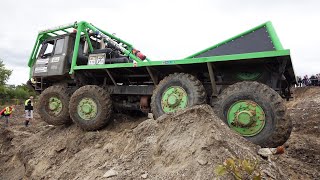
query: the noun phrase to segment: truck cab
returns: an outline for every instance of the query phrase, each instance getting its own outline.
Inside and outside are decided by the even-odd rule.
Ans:
[[[75,36],[74,34],[66,34],[68,35],[63,35],[50,38],[44,41],[41,46],[39,53],[32,69],[32,76],[35,78],[57,77],[63,77],[67,76],[70,69],[71,60],[73,53],[73,51]],[[83,52],[83,48],[78,48],[80,49],[79,54]]]

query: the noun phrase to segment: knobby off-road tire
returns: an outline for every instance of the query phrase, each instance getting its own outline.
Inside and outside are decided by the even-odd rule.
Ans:
[[[227,116],[229,109],[233,104],[242,100],[247,100],[252,101],[256,103],[263,109],[265,116],[265,124],[262,130],[257,134],[253,136],[245,137],[250,141],[263,147],[276,147],[285,143],[289,137],[291,133],[292,129],[292,121],[286,113],[286,109],[283,100],[278,93],[266,85],[256,82],[251,82],[245,81],[243,82],[236,83],[226,88],[219,96],[215,104],[214,103],[214,108],[219,116],[230,126],[228,123]]]
[[[82,87],[75,91],[71,97],[69,105],[69,111],[71,119],[79,126],[83,129],[87,131],[92,131],[100,129],[105,126],[108,122],[112,113],[112,102],[110,98],[110,94],[100,87],[95,85],[87,85]],[[88,109],[92,109],[91,112],[88,112]]]
[[[192,106],[206,103],[206,97],[207,99],[206,93],[204,87],[200,81],[195,77],[193,75],[182,73],[175,73],[169,75],[162,80],[160,82],[155,89],[151,98],[151,110],[155,118],[157,118],[166,113],[163,108],[162,105],[162,99],[165,92],[171,87],[175,87],[182,88],[187,96],[187,103],[186,107],[192,107]]]
[[[69,106],[70,95],[68,90],[66,87],[58,85],[54,85],[54,86],[49,87],[42,92],[39,97],[39,101],[37,106],[38,112],[42,120],[43,120],[49,124],[54,125],[59,125],[68,124],[72,122],[69,115],[69,111],[68,104]]]

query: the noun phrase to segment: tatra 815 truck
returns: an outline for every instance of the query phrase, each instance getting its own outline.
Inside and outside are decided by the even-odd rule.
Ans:
[[[274,147],[282,144],[289,138],[292,128],[292,123],[286,112],[284,101],[291,97],[290,89],[296,82],[289,49],[284,49],[270,21],[182,59],[151,60],[131,44],[122,39],[87,22],[81,21],[44,30],[39,32],[28,63],[30,70],[30,79],[28,83],[40,94],[38,112],[43,120],[52,125],[60,125],[74,122],[84,130],[91,131],[100,129],[107,124],[113,111],[118,109],[131,110],[137,110],[147,113],[152,112],[155,118],[168,113],[173,113],[179,110],[202,104],[209,104],[226,124],[232,129],[254,143],[264,147]]]

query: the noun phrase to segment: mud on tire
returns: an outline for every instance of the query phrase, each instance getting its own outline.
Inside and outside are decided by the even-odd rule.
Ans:
[[[249,137],[245,137],[250,141],[263,147],[275,147],[284,144],[290,136],[292,129],[292,121],[286,113],[286,108],[285,108],[283,100],[278,93],[266,85],[256,82],[252,82],[242,81],[234,84],[228,87],[219,95],[217,100],[214,104],[214,108],[218,115],[228,124],[227,119],[227,115],[229,107],[234,103],[240,100],[249,100],[253,101],[257,103],[261,106],[264,111],[266,119],[265,125],[263,129],[257,135]]]
[[[188,98],[188,103],[187,107],[192,107],[192,106],[206,103],[206,97],[207,99],[206,93],[204,87],[200,81],[194,76],[189,74],[181,73],[175,73],[169,75],[162,80],[160,82],[155,89],[151,98],[151,110],[155,118],[159,117],[165,113],[162,108],[161,103],[162,96],[166,89],[172,86],[177,86],[181,87],[186,91]]]
[[[38,112],[42,120],[43,120],[49,124],[54,125],[59,125],[68,124],[72,122],[69,115],[69,110],[68,106],[70,98],[70,95],[68,90],[66,87],[58,85],[54,85],[54,86],[49,87],[42,92],[39,97],[39,101],[37,105]],[[53,113],[55,112],[51,110],[50,109],[49,107],[50,99],[55,98],[56,98],[60,100],[62,107],[60,107],[60,112]]]
[[[87,85],[82,87],[75,91],[71,97],[69,105],[69,110],[70,116],[75,123],[83,129],[89,131],[97,130],[100,129],[105,126],[108,122],[112,113],[112,101],[111,101],[109,93],[107,92],[102,88],[98,86],[94,85]],[[96,112],[95,116],[88,120],[84,119],[79,115],[78,111],[78,106],[81,100],[85,99],[83,98],[88,98],[92,100],[96,105],[97,112]]]

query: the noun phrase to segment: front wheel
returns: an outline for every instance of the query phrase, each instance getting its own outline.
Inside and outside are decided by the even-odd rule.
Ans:
[[[98,86],[94,85],[87,85],[82,87],[75,91],[71,97],[69,105],[69,112],[70,116],[74,122],[84,130],[91,131],[100,129],[106,125],[109,120],[112,113],[112,102],[109,93],[102,88]]]
[[[40,115],[41,119],[48,123],[48,124],[55,125],[59,125],[68,124],[72,122],[69,116],[68,106],[70,98],[69,92],[67,88],[63,86],[58,85],[54,85],[54,86],[49,87],[43,91],[39,97],[39,102],[37,107],[39,115]]]
[[[250,82],[244,81],[232,85],[225,89],[219,96],[214,106],[217,113],[228,125],[232,129],[243,136],[250,141],[263,147],[275,147],[284,144],[290,136],[292,128],[292,122],[286,114],[286,110],[282,99],[278,93],[266,85],[256,82]]]

